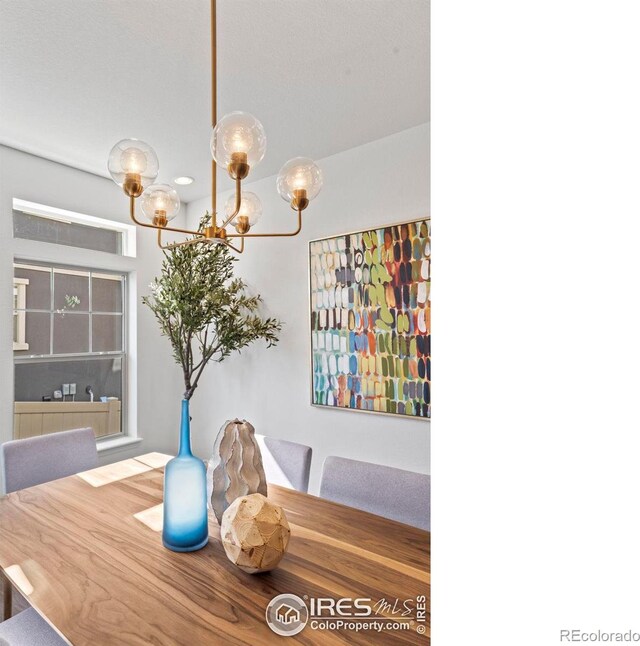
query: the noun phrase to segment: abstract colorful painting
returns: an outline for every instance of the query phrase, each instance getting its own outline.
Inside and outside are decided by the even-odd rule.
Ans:
[[[431,416],[430,387],[431,360],[430,355],[430,218],[310,242],[310,283],[312,374],[312,404],[316,405],[427,418]]]

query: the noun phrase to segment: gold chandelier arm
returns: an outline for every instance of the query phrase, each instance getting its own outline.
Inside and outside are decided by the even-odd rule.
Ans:
[[[244,249],[244,239],[241,239],[239,247],[236,247],[229,242],[225,240],[225,244],[230,248],[236,252],[240,254],[243,253]]]
[[[236,190],[235,195],[235,205],[234,212],[224,220],[224,221],[220,226],[220,228],[224,228],[236,217],[240,210],[242,199],[241,183],[242,181],[239,177],[235,181]]]
[[[164,250],[168,250],[194,242],[201,242],[200,238],[196,238],[191,241],[190,240],[175,243],[171,243],[164,245],[162,243],[162,230],[163,229],[159,228],[157,234],[157,243],[159,248]]]
[[[185,246],[196,244],[203,244],[207,242],[207,238],[196,238],[190,240],[168,244],[169,245],[160,245],[162,249],[166,250],[175,248]],[[222,244],[232,249],[239,254],[243,253],[244,249],[244,240],[242,240],[240,246],[236,247],[226,240],[219,239],[216,241],[218,244]],[[159,238],[161,233],[159,230]]]
[[[187,235],[192,235],[200,237],[206,237],[202,233],[195,231],[165,226],[164,228],[157,225],[145,223],[138,220],[135,216],[135,197],[130,195],[130,219],[136,224],[143,227],[186,234]]]
[[[302,225],[302,210],[297,208],[298,218],[298,225],[296,230],[292,232],[282,233],[261,233],[233,234],[229,234],[226,238],[243,238],[241,239],[252,237],[290,237],[295,236],[301,231]]]
[[[165,245],[162,244],[162,228],[158,228],[157,237],[157,241],[158,247],[164,250],[168,250],[183,246],[199,243],[204,243],[207,238],[196,238],[180,242],[172,243]],[[243,253],[245,244],[242,239],[238,248],[225,239],[218,241],[221,243],[232,249],[239,254]]]
[[[197,238],[193,239],[180,242],[172,243],[160,247],[164,250],[169,250],[180,247],[193,245],[194,244],[201,244],[205,242],[205,238]]]

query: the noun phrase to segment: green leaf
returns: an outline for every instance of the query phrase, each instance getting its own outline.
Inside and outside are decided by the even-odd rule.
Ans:
[[[185,398],[190,399],[197,386],[204,369],[211,361],[220,362],[229,356],[256,341],[264,340],[269,348],[277,344],[282,323],[273,317],[264,319],[259,315],[260,295],[248,295],[244,281],[233,276],[233,264],[237,259],[224,244],[200,243],[176,247],[165,251],[160,275],[150,285],[150,294],[141,300],[154,314],[162,335],[168,338],[172,346],[174,360],[184,369]],[[200,220],[199,232],[208,224],[210,217],[208,213]]]

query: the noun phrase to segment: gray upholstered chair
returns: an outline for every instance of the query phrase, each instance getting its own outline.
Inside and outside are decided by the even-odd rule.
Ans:
[[[0,645],[15,646],[62,646],[68,643],[53,630],[47,623],[32,607],[21,612],[0,624]]]
[[[66,431],[25,439],[6,442],[2,446],[4,462],[4,471],[5,489],[7,493],[37,485],[81,472],[97,466],[97,454],[95,437],[91,428]]]
[[[9,441],[2,445],[5,487],[7,493],[26,488],[68,476],[97,466],[97,453],[95,437],[91,428],[67,431],[19,440]],[[58,646],[66,643],[40,616],[32,607],[0,623],[0,645],[3,639],[11,646]],[[11,586],[6,586],[4,590],[6,595],[11,596]]]
[[[381,465],[332,456],[325,458],[321,481],[320,496],[331,500],[426,530],[430,531],[430,476]]]
[[[255,436],[261,451],[267,482],[307,493],[308,487],[312,451],[311,447],[297,443],[256,434]]]

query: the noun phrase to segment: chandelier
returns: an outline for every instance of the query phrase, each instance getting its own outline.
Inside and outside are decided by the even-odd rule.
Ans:
[[[266,150],[266,134],[260,121],[250,114],[243,112],[232,112],[217,120],[217,91],[216,0],[211,0],[211,115],[212,131],[210,144],[212,157],[211,170],[211,190],[212,208],[209,222],[200,232],[168,226],[180,210],[180,199],[176,190],[167,184],[155,183],[159,170],[158,158],[152,147],[138,139],[124,139],[113,146],[108,159],[108,169],[111,176],[129,198],[131,219],[136,225],[157,230],[158,245],[164,249],[195,243],[224,244],[238,253],[243,253],[245,237],[284,237],[297,235],[302,227],[302,212],[319,192],[323,183],[322,171],[311,159],[300,157],[289,160],[281,169],[277,177],[277,191],[297,214],[297,227],[292,232],[266,233],[253,233],[251,230],[263,211],[258,195],[242,190],[242,182],[264,157]],[[217,165],[224,166],[235,185],[235,191],[226,202],[224,217],[217,217]],[[162,245],[162,231],[184,234],[194,237],[180,242]],[[136,216],[136,201],[141,197],[141,211],[150,222],[139,221]],[[229,224],[236,230],[226,231]]]

